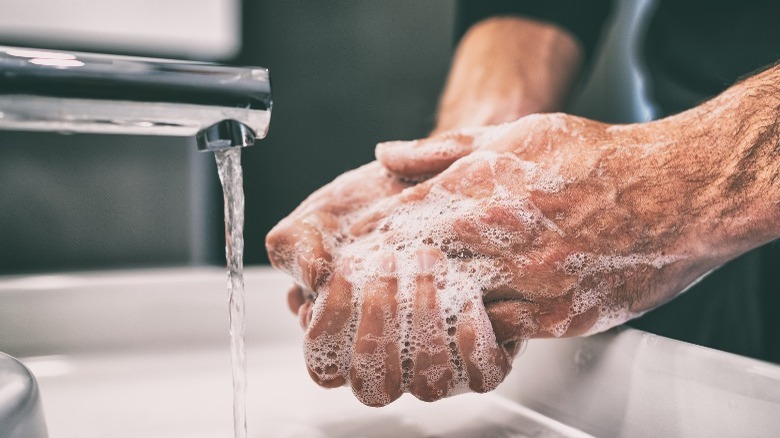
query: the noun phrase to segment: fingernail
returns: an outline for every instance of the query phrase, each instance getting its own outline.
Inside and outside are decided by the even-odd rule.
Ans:
[[[527,345],[527,340],[517,339],[518,340],[513,340],[505,342],[502,346],[505,350],[510,358],[514,358],[518,357],[524,352]]]
[[[312,265],[312,258],[310,254],[305,253],[301,253],[298,257],[298,263],[301,269],[302,279],[301,279],[306,287],[313,288],[314,278],[315,273],[313,272]]]
[[[440,255],[436,251],[429,249],[423,249],[418,251],[416,255],[419,269],[423,272],[430,272],[434,266],[440,259]]]
[[[384,254],[380,259],[379,263],[382,270],[386,273],[391,274],[395,272],[396,268],[396,262],[394,254]]]
[[[307,301],[299,308],[298,313],[300,325],[304,329],[308,328],[311,322],[313,314],[313,302]]]

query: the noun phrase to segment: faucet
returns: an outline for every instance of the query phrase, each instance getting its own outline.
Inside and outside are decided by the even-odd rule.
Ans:
[[[268,69],[253,67],[232,67],[209,63],[0,46],[0,129],[92,133],[186,136],[195,136],[198,150],[215,151],[251,145],[267,135],[272,105]]]

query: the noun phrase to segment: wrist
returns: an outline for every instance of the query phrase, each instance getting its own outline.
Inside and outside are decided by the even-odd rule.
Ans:
[[[582,61],[582,50],[574,37],[556,26],[518,17],[498,17],[485,20],[472,27],[459,44],[440,102],[437,120],[437,131],[448,130],[472,126],[481,126],[512,121],[530,113],[557,111],[564,104],[571,85],[579,72]]]

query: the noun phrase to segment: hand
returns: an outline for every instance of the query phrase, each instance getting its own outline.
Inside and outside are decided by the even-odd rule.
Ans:
[[[560,114],[529,116],[507,126],[454,137],[459,144],[445,160],[428,159],[444,171],[424,182],[402,190],[396,185],[381,200],[358,196],[358,209],[343,205],[329,221],[318,221],[318,206],[331,211],[326,200],[337,192],[325,188],[319,201],[300,208],[269,235],[268,248],[276,264],[319,291],[305,338],[307,365],[314,380],[325,386],[337,386],[349,381],[359,400],[372,405],[386,405],[406,390],[427,401],[469,389],[482,392],[495,386],[508,371],[510,359],[524,338],[579,335],[606,329],[666,301],[709,270],[739,254],[780,236],[777,146],[777,95],[765,92],[778,83],[779,69],[774,68],[730,89],[718,98],[680,115],[647,124],[612,126]],[[384,146],[412,150],[419,157],[441,156],[436,140]],[[358,187],[368,188],[358,176],[341,180],[348,199]],[[330,242],[326,249],[299,242]]]
[[[467,180],[458,169],[468,162],[479,163],[479,156],[456,161],[467,154],[512,150],[515,156],[555,171],[561,179],[551,185],[550,173],[540,173],[542,183],[529,186],[528,200],[542,213],[542,223],[556,226],[562,239],[534,239],[541,252],[531,251],[531,263],[516,274],[522,280],[485,294],[486,307],[498,339],[585,334],[606,329],[652,308],[676,295],[693,281],[728,260],[778,236],[778,165],[772,161],[776,155],[777,121],[753,89],[762,87],[747,83],[689,112],[648,124],[609,126],[561,114],[537,115],[500,127],[473,132],[445,133],[422,141],[385,143],[378,147],[377,156],[387,167],[405,178],[434,174],[453,164],[455,179]],[[502,217],[512,219],[511,211],[496,210],[487,205],[481,232],[501,229]],[[517,170],[491,162],[493,175],[483,178],[494,183]],[[558,303],[543,298],[557,290],[565,293]],[[484,244],[483,254],[498,249],[501,245],[489,240]],[[506,254],[530,254],[521,247],[514,247]],[[448,170],[437,179],[454,174]],[[500,199],[494,205],[509,205]]]
[[[374,162],[346,173],[312,194],[287,217],[274,227],[267,237],[269,258],[273,266],[290,274],[298,282],[288,291],[288,304],[292,312],[297,314],[303,327],[308,326],[312,315],[312,305],[316,292],[330,276],[332,269],[332,251],[350,237],[341,233],[341,229],[355,214],[390,196],[397,194],[409,185],[401,181]]]
[[[372,163],[340,177],[314,194],[270,232],[266,242],[273,265],[291,274],[299,283],[290,290],[288,301],[306,329],[305,345],[307,365],[314,381],[326,387],[342,386],[349,381],[359,399],[368,405],[385,405],[409,390],[423,400],[435,400],[458,390],[486,391],[495,387],[509,369],[508,357],[496,347],[494,339],[477,339],[475,325],[481,325],[480,334],[490,333],[490,324],[479,301],[479,293],[473,295],[476,304],[456,322],[457,316],[438,317],[443,310],[439,305],[431,269],[442,255],[437,252],[421,250],[413,256],[421,271],[410,280],[416,285],[398,284],[395,256],[391,253],[381,254],[368,261],[359,253],[366,240],[356,241],[370,232],[360,224],[352,225],[359,216],[363,221],[408,185],[391,176],[377,163]],[[458,334],[442,328],[445,323],[458,329]],[[471,353],[479,354],[484,363],[475,363]],[[361,278],[366,269],[373,269],[373,274]],[[354,257],[345,254],[347,250],[356,253]],[[431,336],[420,338],[426,332]]]
[[[480,285],[498,340],[504,343],[531,337],[580,335],[606,329],[641,313],[670,298],[701,275],[734,255],[735,247],[702,244],[701,227],[711,219],[706,207],[713,204],[716,190],[706,193],[706,187],[721,177],[708,166],[680,168],[679,164],[696,164],[679,154],[709,141],[698,128],[681,129],[679,119],[641,125],[611,126],[565,115],[532,115],[509,125],[483,130],[477,135],[446,135],[422,141],[384,145],[379,157],[399,159],[439,157],[442,144],[459,140],[459,146],[450,148],[467,157],[459,159],[456,153],[436,164],[441,168],[454,161],[443,173],[397,196],[395,204],[386,205],[386,215],[373,213],[371,217],[387,217],[376,228],[386,234],[406,232],[393,227],[401,211],[417,214],[436,202],[445,206],[448,214],[424,218],[425,226],[410,241],[427,241],[447,255],[447,272],[462,270],[461,261],[491,260],[491,268],[480,267],[481,278],[502,278],[498,283]],[[396,161],[383,159],[394,172],[406,169]],[[486,132],[495,129],[499,133],[491,136]]]
[[[269,234],[269,250],[277,265],[294,273],[297,267],[284,261],[304,257],[310,245],[290,246],[296,239],[334,235],[327,251],[313,250],[325,255],[299,265],[324,267],[302,277],[308,286],[318,291],[305,340],[307,364],[314,380],[325,386],[339,386],[349,381],[358,399],[369,405],[385,405],[407,391],[424,400],[433,400],[465,390],[482,391],[492,390],[509,371],[511,359],[526,338],[579,335],[609,328],[663,302],[713,266],[691,249],[692,229],[680,230],[681,192],[659,184],[660,171],[637,157],[640,152],[660,159],[675,148],[663,132],[641,126],[618,128],[566,115],[529,116],[509,125],[479,130],[476,134],[457,138],[479,148],[431,179],[356,210],[336,221],[310,221],[314,229],[289,240],[278,233]],[[439,148],[434,142],[423,142],[421,148]],[[664,211],[648,211],[658,203],[664,204]],[[300,207],[292,216],[317,209]]]
[[[567,99],[569,91],[580,71],[583,55],[578,42],[566,31],[554,25],[520,17],[492,17],[474,25],[463,37],[458,46],[439,105],[435,127],[430,138],[412,142],[387,142],[377,146],[377,157],[388,169],[410,181],[419,181],[440,172],[459,158],[501,134],[501,129],[496,129],[494,125],[511,122],[530,114],[559,110]],[[432,146],[424,149],[422,154],[416,154],[422,145]],[[400,145],[412,146],[401,149]]]

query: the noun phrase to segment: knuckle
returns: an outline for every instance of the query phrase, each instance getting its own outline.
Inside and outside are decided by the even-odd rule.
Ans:
[[[329,376],[324,376],[321,374],[310,368],[307,369],[313,381],[318,385],[324,388],[330,389],[340,387],[346,385],[346,380],[343,376],[339,375]]]
[[[293,249],[294,245],[292,241],[290,230],[287,227],[280,224],[273,228],[266,237],[265,243],[270,262],[274,267],[282,269],[289,269],[294,259]]]
[[[298,255],[298,263],[301,268],[304,282],[309,289],[316,291],[321,289],[327,282],[332,272],[330,257],[323,253],[315,254],[308,253]]]

